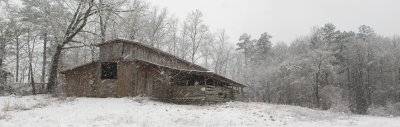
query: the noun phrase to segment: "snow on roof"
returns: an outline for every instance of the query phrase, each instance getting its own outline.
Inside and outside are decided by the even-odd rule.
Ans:
[[[80,65],[66,69],[67,70],[61,70],[63,71],[59,72],[63,74],[69,71],[75,70],[80,68],[83,67],[93,64],[99,62],[97,59],[96,61],[94,61]]]

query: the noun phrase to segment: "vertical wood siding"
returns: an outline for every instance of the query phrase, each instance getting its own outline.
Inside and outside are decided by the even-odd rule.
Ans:
[[[129,96],[133,96],[133,90],[132,88],[134,84],[133,81],[134,81],[133,76],[134,71],[133,68],[133,62],[119,62],[118,69],[117,79],[118,91],[118,96],[120,97]]]
[[[66,81],[64,87],[65,87],[65,91],[67,96],[88,96],[88,97],[92,96],[96,96],[96,92],[98,88],[98,77],[99,73],[97,69],[99,65],[96,61],[96,63],[92,63],[82,67],[76,69],[80,71],[70,71],[66,73],[65,72]]]

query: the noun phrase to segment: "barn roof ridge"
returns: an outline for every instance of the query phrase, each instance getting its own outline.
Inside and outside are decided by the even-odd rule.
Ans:
[[[114,43],[121,43],[132,44],[136,45],[149,49],[153,50],[160,53],[179,60],[185,63],[190,65],[191,66],[195,66],[208,71],[210,70],[206,68],[196,64],[183,59],[176,56],[167,52],[161,50],[154,47],[152,47],[143,43],[137,41],[124,39],[116,38],[118,39],[115,39],[109,40],[103,43],[96,44],[96,46],[100,47],[98,46]]]

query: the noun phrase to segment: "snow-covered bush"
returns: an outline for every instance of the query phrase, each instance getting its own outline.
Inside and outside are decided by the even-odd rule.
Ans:
[[[56,100],[62,103],[67,103],[75,101],[76,97],[70,97],[62,96],[58,96]]]
[[[17,102],[11,103],[8,101],[6,101],[3,106],[2,111],[5,112],[13,111],[30,110],[36,108],[42,108],[50,104],[49,102],[45,101],[41,101],[35,104],[31,104],[22,102]]]
[[[341,95],[342,95],[342,89],[338,87],[330,85],[328,86],[326,86],[321,89],[321,93],[322,101],[324,108],[330,110],[334,112],[349,113],[350,111],[348,102],[343,99]]]
[[[5,87],[1,85],[0,86],[0,95],[4,95],[5,91]]]
[[[13,89],[12,88],[10,85],[0,85],[0,96],[9,95],[13,93]]]
[[[150,99],[148,97],[136,96],[138,97],[133,97],[132,100],[136,102],[141,103],[148,101]]]
[[[387,110],[388,108],[383,106],[379,106],[373,105],[374,106],[370,106],[368,110],[368,114],[376,116],[389,116],[388,110]]]
[[[370,106],[370,108],[368,110],[370,115],[383,116],[400,116],[400,102],[398,102],[393,104],[391,103],[387,104],[387,106]]]
[[[12,104],[12,105],[7,102],[3,108],[2,110],[5,112],[10,111],[26,110],[28,110],[30,109],[31,108],[22,103],[16,103]]]
[[[333,104],[329,110],[334,112],[345,113],[351,113],[350,108],[349,110],[349,105],[347,101],[341,100],[342,101],[337,101],[339,102],[334,104],[334,106]]]
[[[8,113],[7,113],[9,110],[9,101],[6,101],[3,106],[2,110],[0,110],[0,120],[5,119],[8,117]]]
[[[4,102],[3,107],[1,111],[5,112],[8,111],[9,111],[10,104],[9,101],[5,101],[5,104]]]
[[[8,113],[3,111],[0,111],[0,120],[5,119],[9,117]]]
[[[390,114],[396,116],[400,116],[400,102],[399,102],[392,104],[388,105],[388,109]]]

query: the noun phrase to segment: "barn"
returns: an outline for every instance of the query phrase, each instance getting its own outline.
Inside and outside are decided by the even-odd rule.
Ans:
[[[68,96],[103,97],[113,97],[142,96],[149,97],[156,99],[179,103],[192,102],[221,102],[243,98],[243,89],[245,86],[225,77],[212,72],[205,68],[179,58],[173,55],[152,47],[134,41],[119,39],[115,39],[97,45],[100,49],[100,56],[99,60],[73,68],[65,70],[61,72],[65,76],[64,93]]]

